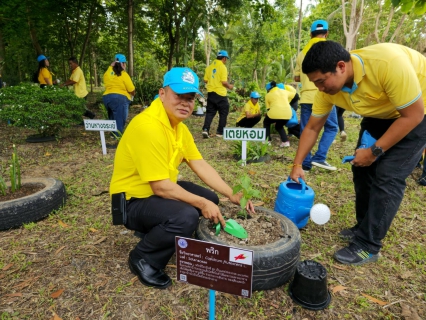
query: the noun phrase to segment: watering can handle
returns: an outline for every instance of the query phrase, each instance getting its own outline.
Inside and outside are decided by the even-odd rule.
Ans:
[[[306,185],[305,181],[301,178],[300,177],[298,178],[300,183],[301,183],[302,187],[301,193],[304,194],[305,194],[306,189]],[[292,181],[292,180],[289,175],[287,182],[288,181]]]

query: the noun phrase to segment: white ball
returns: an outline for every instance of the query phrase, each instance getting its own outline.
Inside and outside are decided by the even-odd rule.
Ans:
[[[310,217],[313,222],[319,225],[322,225],[328,222],[330,218],[331,212],[330,214],[330,210],[327,205],[323,204],[319,203],[321,204],[315,204],[310,210]]]

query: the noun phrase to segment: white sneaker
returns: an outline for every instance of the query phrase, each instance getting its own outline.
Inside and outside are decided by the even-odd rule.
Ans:
[[[341,142],[345,142],[347,138],[347,135],[345,131],[341,131],[340,136],[340,138]]]
[[[337,170],[337,168],[331,165],[325,161],[323,162],[316,162],[312,161],[311,164],[321,168],[333,171]]]
[[[284,142],[283,141],[280,145],[280,147],[290,147],[290,142],[288,141]]]

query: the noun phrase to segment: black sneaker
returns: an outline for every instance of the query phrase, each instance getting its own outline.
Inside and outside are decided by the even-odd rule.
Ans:
[[[335,252],[334,257],[337,261],[343,264],[358,266],[363,264],[377,261],[379,257],[379,253],[375,254],[370,253],[362,249],[357,245],[352,243],[347,247],[343,248]]]
[[[202,135],[204,139],[205,139],[209,138],[209,134],[207,130],[203,130]]]
[[[423,176],[417,181],[420,185],[425,186],[426,186],[426,175],[424,176]]]
[[[318,166],[318,167],[329,170],[333,171],[337,170],[337,168],[331,165],[325,161],[323,162],[318,162],[312,161],[312,165]]]
[[[352,242],[355,236],[356,228],[352,227],[354,228],[343,229],[339,234],[339,237],[343,240],[347,241]]]
[[[302,165],[302,169],[305,171],[307,171],[311,170],[311,167],[305,166],[306,165]]]

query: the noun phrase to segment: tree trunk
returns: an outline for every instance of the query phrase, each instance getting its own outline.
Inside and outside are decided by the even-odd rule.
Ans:
[[[208,66],[210,61],[210,56],[211,50],[210,43],[209,26],[209,21],[207,21],[207,27],[205,31],[205,42],[204,47],[205,45],[206,61],[206,66]]]
[[[92,48],[92,54],[93,70],[94,83],[95,87],[99,87],[98,75],[97,70],[96,55]]]
[[[4,63],[5,57],[5,48],[3,38],[2,29],[0,26],[0,79],[1,77],[2,71]]]
[[[36,34],[36,30],[33,23],[32,22],[29,13],[29,8],[28,6],[26,7],[27,13],[27,19],[30,33],[30,37],[34,48],[38,56],[42,54],[42,50],[40,45]]]
[[[298,25],[298,42],[297,53],[301,52],[300,51],[301,37],[302,15],[302,4],[303,0],[300,0],[299,16]]]
[[[359,11],[357,9],[357,0],[352,0],[351,5],[351,11],[349,25],[349,29],[346,23],[346,19],[345,0],[342,0],[342,8],[343,28],[346,39],[346,50],[350,51],[355,48],[355,44],[356,36],[362,21],[363,15],[364,4],[364,0],[361,0],[361,3]]]
[[[404,14],[401,18],[401,20],[394,32],[392,36],[389,41],[389,42],[393,42],[394,39],[398,34],[402,26],[404,21],[407,16],[407,14]]]
[[[79,65],[83,65],[84,58],[86,49],[89,39],[91,31],[93,20],[93,15],[95,11],[97,2],[97,0],[93,0],[93,2],[92,2],[89,14],[88,21],[87,29],[85,39],[83,44],[79,61]]]
[[[134,73],[134,60],[133,53],[134,55],[133,42],[133,27],[134,21],[133,23],[134,13],[133,15],[134,1],[132,0],[128,0],[128,72],[131,77],[133,77]]]

